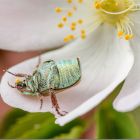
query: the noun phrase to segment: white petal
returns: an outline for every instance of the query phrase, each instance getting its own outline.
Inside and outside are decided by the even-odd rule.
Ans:
[[[133,64],[133,55],[129,47],[129,43],[123,40],[119,40],[116,36],[114,29],[107,26],[102,26],[90,35],[88,37],[86,40],[80,40],[82,39],[77,40],[64,48],[51,52],[42,56],[42,60],[52,59],[56,60],[63,59],[74,58],[79,57],[81,62],[82,70],[82,77],[81,82],[77,85],[71,88],[64,91],[64,93],[57,94],[57,98],[58,98],[61,109],[70,112],[66,116],[58,118],[56,122],[62,125],[68,122],[77,117],[82,115],[90,110],[98,104],[109,95],[109,94],[118,84],[124,80],[127,75]],[[15,90],[10,88],[7,84],[7,81],[10,81],[10,83],[14,83],[14,79],[11,75],[5,74],[2,79],[1,86],[1,95],[4,101],[9,105],[33,112],[39,112],[52,111],[50,103],[50,97],[45,97],[43,106],[42,110],[39,110],[39,100],[35,98],[22,96]],[[27,61],[22,63],[10,69],[10,71],[14,72],[27,73],[31,73],[37,62],[37,58]]]
[[[135,57],[135,61],[134,66],[132,69],[132,70],[127,78],[123,87],[120,93],[116,99],[115,98],[114,104],[114,108],[119,111],[125,112],[127,111],[131,111],[140,105],[140,22],[138,25],[138,22],[135,22],[134,29],[134,38],[131,42],[132,48],[134,52]],[[137,16],[138,18],[140,17],[138,16]],[[140,11],[139,14],[140,16]]]
[[[64,7],[67,4],[65,0],[11,0],[1,0],[0,3],[0,49],[19,51],[35,50],[49,48],[55,47],[59,47],[60,45],[64,44],[63,39],[65,35],[65,33],[61,30],[57,28],[57,25],[60,21],[62,14],[61,16],[55,13],[55,8],[60,6]]]

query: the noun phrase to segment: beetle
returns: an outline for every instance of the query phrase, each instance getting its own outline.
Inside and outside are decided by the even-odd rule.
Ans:
[[[50,96],[51,98],[52,105],[55,109],[58,115],[64,116],[67,113],[61,113],[59,105],[56,97],[56,93],[61,92],[59,91],[64,90],[71,87],[79,82],[81,78],[81,73],[80,62],[79,58],[67,60],[62,60],[56,61],[52,60],[48,60],[42,63],[40,57],[39,58],[39,62],[32,74],[33,75],[30,75],[19,73],[16,74],[9,71],[6,71],[16,77],[21,77],[24,79],[22,80],[18,80],[15,82],[15,86],[12,86],[8,81],[9,86],[13,88],[15,88],[20,91],[21,94],[35,96],[39,97],[40,101],[40,109],[42,108],[43,102],[43,97],[46,96]]]

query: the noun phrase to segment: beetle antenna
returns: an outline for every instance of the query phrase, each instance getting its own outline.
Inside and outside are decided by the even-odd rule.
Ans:
[[[19,73],[13,73],[7,70],[3,70],[6,72],[7,72],[12,75],[16,77],[25,77],[26,78],[30,76],[30,75]]]
[[[3,70],[3,71],[8,73],[14,76],[15,76],[17,75],[7,70]]]
[[[12,88],[16,88],[18,87],[11,85],[8,81],[8,85]]]

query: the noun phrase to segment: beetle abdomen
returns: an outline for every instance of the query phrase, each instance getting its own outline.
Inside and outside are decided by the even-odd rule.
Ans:
[[[70,87],[79,81],[81,77],[81,73],[79,59],[74,59],[70,60],[61,60],[56,62],[52,60],[44,62],[38,69],[37,71],[38,73],[37,75],[40,77],[38,81],[39,81],[39,90],[40,92],[44,92],[50,89],[54,89],[57,90],[66,88]]]
[[[66,60],[61,60],[57,62],[56,63],[58,69],[59,75],[59,89],[67,88],[73,85],[79,81],[81,77],[81,72],[79,59],[77,58],[78,59]]]

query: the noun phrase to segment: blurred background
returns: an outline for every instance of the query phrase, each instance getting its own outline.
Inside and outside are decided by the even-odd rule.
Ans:
[[[55,119],[52,114],[48,113],[30,113],[23,111],[19,109],[15,109],[10,107],[3,102],[0,97],[0,138],[27,138],[32,139],[36,138],[40,139],[45,138],[59,138],[63,139],[90,138],[110,139],[119,138],[117,139],[126,138],[140,138],[140,107],[132,112],[127,113],[123,113],[117,112],[112,108],[112,102],[113,100],[120,90],[122,86],[122,84],[111,94],[112,95],[108,98],[101,104],[93,110],[80,118],[78,118],[63,127],[58,126],[54,123]],[[38,55],[43,52],[31,52],[19,53],[4,51],[0,51],[0,78],[4,74],[3,70],[7,69],[12,66],[25,60],[33,57]]]

